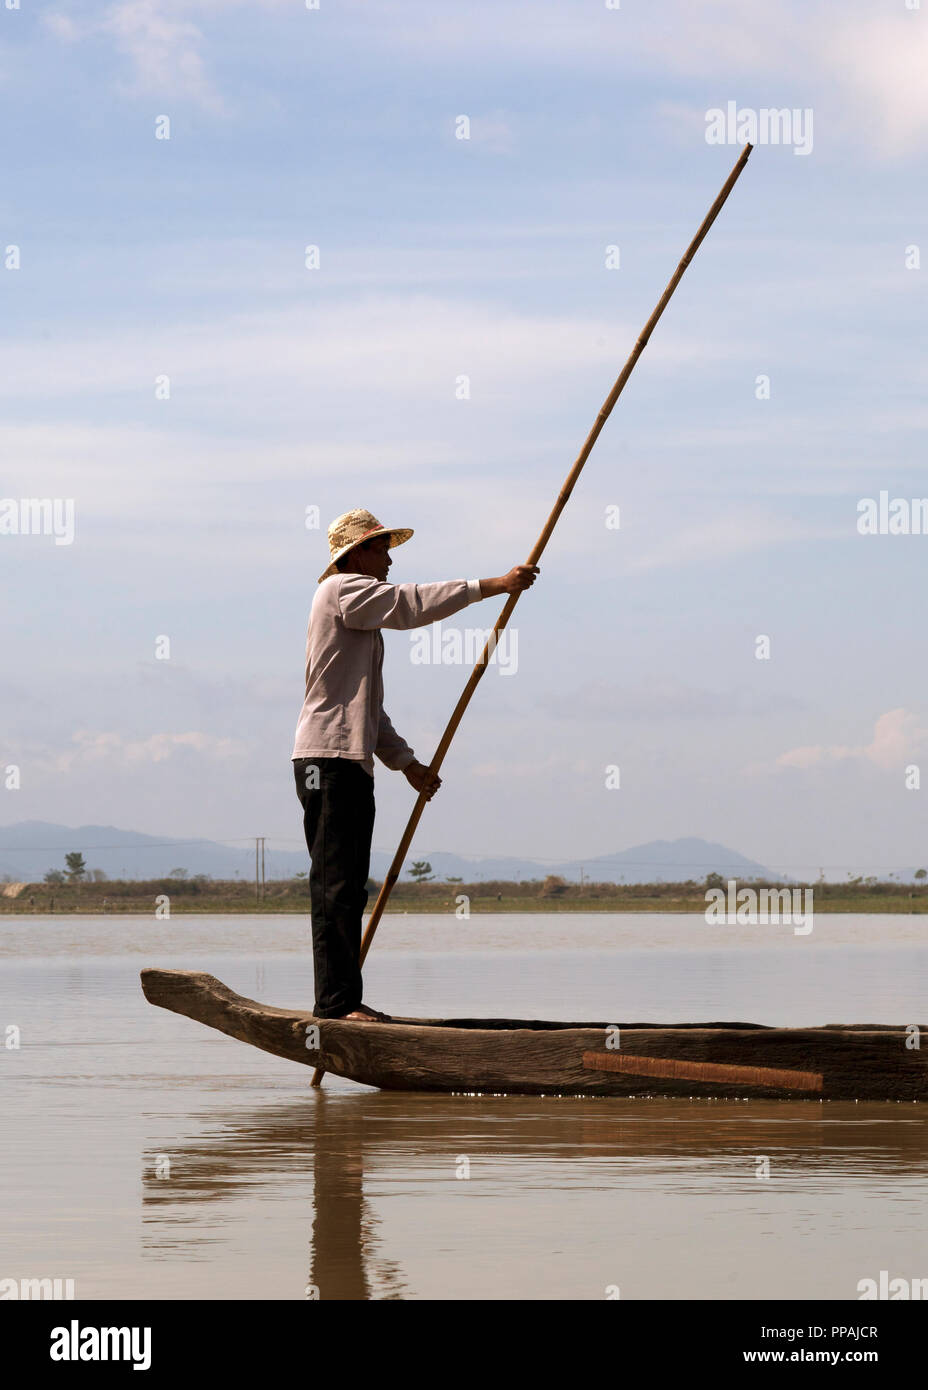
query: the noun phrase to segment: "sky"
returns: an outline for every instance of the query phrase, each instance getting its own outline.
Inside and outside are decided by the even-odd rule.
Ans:
[[[688,271],[599,440],[542,559],[540,580],[515,609],[516,669],[488,669],[453,744],[415,847],[549,859],[605,854],[656,839],[699,835],[790,873],[893,869],[928,862],[928,657],[922,620],[928,535],[911,533],[918,508],[897,506],[893,533],[860,534],[863,501],[925,496],[928,87],[928,4],[725,0],[338,3],[283,0],[5,1],[0,26],[7,165],[0,193],[0,653],[0,825],[33,819],[297,848],[302,830],[289,761],[302,692],[305,628],[332,518],[355,506],[416,533],[394,556],[391,582],[495,576],[526,559],[601,404],[740,148],[708,141],[710,111],[793,112],[791,143],[762,141]],[[423,763],[429,761],[470,668],[414,661],[409,634],[386,633],[386,710]],[[378,766],[375,848],[393,850],[415,798],[404,777]],[[15,533],[22,498],[73,499],[74,537]],[[488,628],[501,604],[487,599],[442,627]]]

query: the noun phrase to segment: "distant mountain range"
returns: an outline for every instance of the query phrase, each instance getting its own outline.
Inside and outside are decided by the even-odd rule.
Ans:
[[[81,851],[89,869],[102,869],[109,878],[142,879],[165,877],[177,868],[219,879],[253,879],[255,870],[254,843],[226,844],[213,841],[151,836],[110,826],[67,826],[41,821],[27,821],[0,828],[0,876],[19,881],[40,881],[50,869],[63,868],[65,853]],[[404,878],[413,860],[427,860],[436,878],[460,878],[467,882],[538,880],[552,873],[574,883],[581,880],[624,883],[702,880],[711,872],[748,878],[775,876],[763,865],[721,845],[694,837],[655,841],[610,854],[548,863],[521,856],[469,857],[443,851],[415,850],[409,857]],[[266,848],[266,877],[288,878],[309,868],[306,851]],[[372,877],[383,879],[393,855],[375,849],[371,862]],[[914,869],[902,869],[895,875],[903,882],[912,881]]]
[[[415,853],[410,859],[426,859],[437,878],[458,877],[471,882],[495,880],[515,881],[558,875],[569,881],[580,882],[581,876],[588,881],[624,883],[678,881],[682,879],[703,879],[710,872],[731,872],[746,877],[765,877],[768,871],[763,866],[726,847],[697,838],[686,838],[673,841],[655,841],[608,855],[544,863],[524,857],[500,857],[470,858],[442,851]],[[372,875],[379,880],[386,872],[392,856],[375,853],[372,857]]]
[[[17,881],[39,881],[52,868],[63,868],[65,853],[81,851],[89,869],[102,869],[109,878],[146,879],[166,876],[177,868],[222,879],[253,879],[255,868],[254,846],[152,836],[108,826],[71,827],[42,821],[27,821],[0,828],[0,877],[8,876]],[[765,867],[725,847],[693,837],[672,841],[656,841],[609,855],[547,863],[524,857],[475,858],[442,851],[414,851],[408,861],[427,860],[437,878],[457,877],[467,881],[543,879],[548,874],[558,874],[569,881],[648,882],[704,878],[709,872],[734,872],[744,876],[765,876]],[[287,878],[309,867],[306,851],[266,849],[267,878]],[[372,852],[371,874],[379,880],[386,874],[392,855],[381,851]]]

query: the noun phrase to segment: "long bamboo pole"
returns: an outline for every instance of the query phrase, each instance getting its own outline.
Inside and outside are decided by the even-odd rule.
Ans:
[[[599,435],[648,341],[684,273],[721,209],[745,166],[753,147],[749,142],[744,147],[730,174],[681,260],[643,330],[599,413],[559,494],[554,507],[526,562],[530,567],[537,564]],[[431,772],[438,772],[463,715],[518,601],[519,593],[509,596],[460,697],[429,766]],[[364,963],[393,887],[398,879],[427,798],[420,792],[369,919],[360,950],[360,963]],[[312,1085],[318,1087],[325,1073],[322,1067],[313,1072]]]

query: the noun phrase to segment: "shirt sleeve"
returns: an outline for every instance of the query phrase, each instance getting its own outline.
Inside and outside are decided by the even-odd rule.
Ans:
[[[404,770],[415,758],[414,752],[394,728],[386,712],[381,708],[378,732],[378,739],[375,754],[390,770]]]
[[[421,584],[392,584],[378,581],[369,576],[350,574],[341,579],[337,598],[339,612],[347,628],[368,630],[382,628],[405,630],[426,625],[455,613],[474,601],[475,587],[479,598],[479,581],[458,580]]]

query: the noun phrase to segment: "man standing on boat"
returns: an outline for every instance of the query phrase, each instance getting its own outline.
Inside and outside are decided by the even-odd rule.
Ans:
[[[402,771],[413,789],[431,799],[441,784],[393,727],[383,707],[382,667],[384,646],[380,628],[413,629],[445,618],[484,598],[521,592],[532,585],[539,568],[519,564],[499,578],[396,585],[386,582],[392,562],[388,551],[413,536],[411,528],[385,529],[369,511],[358,509],[338,517],[328,528],[330,563],[320,578],[310,615],[306,649],[306,692],[292,755],[297,794],[303,807],[305,838],[311,859],[310,886],[315,979],[315,1017],[387,1022],[389,1017],[363,1005],[359,956],[374,819],[374,754],[391,770]]]

